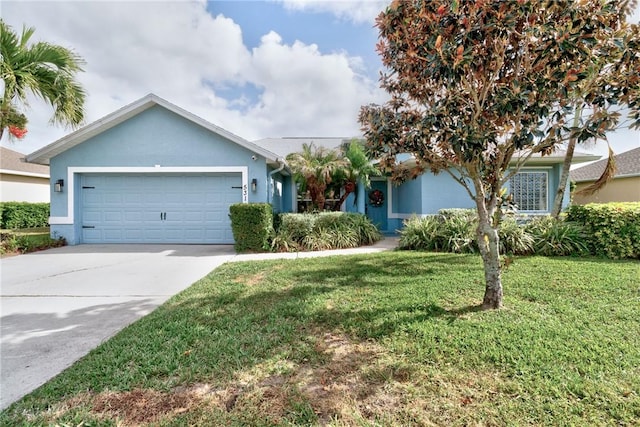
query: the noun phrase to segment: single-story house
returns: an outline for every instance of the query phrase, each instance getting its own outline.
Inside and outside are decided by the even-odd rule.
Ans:
[[[352,138],[273,138],[250,142],[151,94],[96,121],[27,156],[27,161],[50,166],[52,180],[51,193],[51,232],[66,239],[69,244],[92,243],[234,243],[228,214],[230,203],[270,202],[277,212],[296,211],[297,189],[285,161],[286,154],[301,150],[304,142],[335,149]],[[434,175],[428,173],[416,179],[395,187],[386,177],[373,178],[371,189],[358,188],[358,197],[350,196],[345,205],[345,210],[365,213],[384,231],[393,231],[401,227],[403,219],[416,215],[433,214],[444,208],[471,208],[473,203],[465,191],[446,174]],[[523,212],[548,213],[560,173],[563,152],[551,156],[531,158],[525,169],[511,181],[511,190]],[[590,161],[598,157],[576,155],[574,161]],[[370,196],[376,189],[381,196],[374,200]]]
[[[12,201],[36,203],[42,202],[47,203],[50,197],[49,180],[49,169],[47,166],[29,163],[25,162],[25,154],[4,147],[0,147],[0,202],[8,202]]]
[[[475,204],[461,185],[456,183],[447,173],[443,172],[437,175],[426,173],[414,180],[395,185],[385,177],[373,177],[371,188],[366,190],[359,186],[359,195],[347,199],[343,208],[348,211],[363,212],[385,232],[392,232],[401,228],[404,220],[416,215],[423,216],[437,214],[441,209],[456,208],[475,208]],[[541,215],[550,214],[560,177],[565,154],[565,150],[557,150],[549,156],[533,155],[523,168],[510,181],[508,187],[520,214]],[[270,138],[254,141],[259,145],[285,158],[288,153],[301,151],[304,143],[329,149],[338,149],[355,138],[295,138]],[[578,163],[596,160],[600,157],[576,151],[572,163]],[[569,192],[567,188],[563,204],[565,208],[569,202]],[[377,189],[377,195],[382,194],[382,204],[374,195]],[[405,161],[412,161],[407,155]]]
[[[589,203],[630,202],[640,202],[640,147],[615,155],[616,172],[612,180],[596,193],[591,195],[582,195],[577,193],[593,183],[602,175],[608,159],[603,159],[583,167],[577,168],[571,171],[570,178],[576,185],[574,190],[573,199],[573,204],[583,205]]]
[[[150,94],[30,154],[27,161],[49,166],[52,179],[50,228],[52,233],[65,238],[70,245],[85,243],[180,243],[225,244],[233,243],[228,205],[241,202],[269,202],[279,211],[292,204],[291,177],[282,158],[267,150],[210,123],[154,95]]]

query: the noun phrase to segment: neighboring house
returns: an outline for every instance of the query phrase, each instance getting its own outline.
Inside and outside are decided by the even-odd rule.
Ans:
[[[270,202],[277,212],[295,211],[297,204],[296,186],[284,160],[287,154],[302,150],[302,144],[313,142],[316,147],[338,148],[352,138],[277,138],[250,142],[218,127],[156,96],[151,94],[96,121],[27,156],[29,162],[50,166],[52,180],[50,225],[52,234],[64,237],[69,244],[92,243],[234,243],[228,213],[231,203]],[[473,208],[474,204],[465,191],[446,173],[435,175],[426,173],[417,179],[395,186],[385,177],[372,177],[372,188],[367,190],[359,185],[357,197],[350,195],[345,204],[345,210],[366,213],[383,231],[392,232],[400,228],[404,219],[414,215],[434,214],[445,208]],[[510,184],[510,189],[522,212],[549,213],[560,173],[564,152],[549,156],[532,158]],[[595,156],[575,154],[574,162],[596,160]]]
[[[571,171],[570,178],[576,184],[573,196],[573,203],[580,205],[591,203],[626,202],[640,202],[640,147],[615,155],[616,172],[612,180],[596,193],[591,195],[583,195],[577,193],[594,182],[602,175],[608,159],[603,159],[586,166],[575,169]]]
[[[49,167],[25,162],[25,155],[16,151],[4,147],[0,147],[0,202],[16,201],[21,202],[49,202],[50,187],[49,178]]]
[[[52,181],[63,180],[62,192],[51,192],[51,232],[66,239],[69,244],[93,243],[233,243],[229,214],[229,204],[241,202],[270,202],[277,211],[291,205],[292,182],[283,160],[273,153],[214,125],[158,97],[151,94],[96,121],[27,156],[27,161],[50,166]]]

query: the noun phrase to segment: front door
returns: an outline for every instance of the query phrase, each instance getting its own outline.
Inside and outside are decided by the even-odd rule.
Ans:
[[[387,215],[389,196],[387,193],[387,181],[371,180],[371,186],[366,193],[366,216],[378,227],[380,231],[388,231]]]

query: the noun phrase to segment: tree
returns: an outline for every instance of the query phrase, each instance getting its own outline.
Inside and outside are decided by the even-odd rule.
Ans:
[[[551,217],[558,218],[560,214],[576,145],[580,142],[606,140],[606,132],[629,124],[611,120],[600,120],[603,116],[603,110],[607,110],[607,115],[615,117],[621,114],[628,101],[632,101],[633,91],[627,93],[627,102],[602,102],[602,97],[594,96],[592,88],[596,87],[621,88],[628,90],[638,85],[638,71],[633,68],[637,61],[630,60],[638,53],[638,26],[630,25],[626,19],[637,5],[637,0],[629,2],[620,2],[619,14],[625,16],[609,22],[609,24],[615,37],[598,39],[597,48],[592,50],[594,58],[592,67],[584,71],[585,78],[573,86],[568,97],[573,107],[573,125],[564,132],[567,143],[565,157],[551,213]],[[609,145],[609,155],[606,167],[598,180],[583,191],[592,194],[604,186],[615,174],[614,153]],[[616,43],[619,37],[628,39],[623,43]],[[624,99],[626,94],[620,94]]]
[[[332,178],[337,169],[347,167],[348,165],[348,160],[341,158],[337,152],[333,150],[328,150],[323,147],[315,148],[312,142],[311,144],[303,144],[303,151],[299,153],[293,153],[287,156],[287,162],[293,173],[295,181],[301,184],[303,188],[309,191],[314,208],[320,211],[324,210],[326,198],[325,193],[328,184],[332,183]]]
[[[370,186],[370,177],[382,175],[380,171],[370,160],[362,143],[355,139],[353,139],[346,148],[343,156],[349,161],[347,166],[337,170],[333,180],[340,183],[343,191],[341,196],[334,206],[334,210],[339,210],[349,195],[355,192],[359,182],[366,188]]]
[[[359,118],[371,153],[379,158],[381,166],[397,181],[414,178],[427,171],[449,174],[474,201],[478,212],[477,240],[484,266],[485,288],[482,309],[501,308],[503,296],[498,236],[505,185],[531,156],[549,154],[560,144],[573,108],[568,94],[589,76],[588,71],[597,65],[596,48],[620,49],[628,53],[625,65],[611,64],[612,72],[630,69],[638,70],[638,58],[627,49],[637,36],[618,24],[624,17],[621,1],[612,0],[595,2],[575,1],[475,0],[439,1],[429,0],[405,2],[396,0],[375,20],[380,34],[377,50],[389,72],[382,75],[380,84],[392,97],[386,104],[362,106]],[[637,103],[638,76],[622,78],[605,86],[585,88],[584,97],[598,108],[611,103]],[[588,125],[571,129],[571,135],[582,138],[594,129],[604,132],[619,118],[602,107],[599,117],[592,118]],[[396,156],[402,153],[412,154],[416,165],[405,168],[396,166]]]
[[[27,119],[20,107],[28,107],[27,96],[31,93],[49,103],[53,108],[54,112],[51,122],[74,126],[81,124],[84,118],[84,110],[85,92],[75,78],[76,73],[82,70],[81,65],[83,61],[77,54],[63,47],[43,42],[28,44],[36,29],[24,27],[19,37],[10,26],[0,19],[0,48],[1,54],[0,71],[4,85],[4,92],[0,101],[0,139],[7,128],[14,136],[24,135]]]

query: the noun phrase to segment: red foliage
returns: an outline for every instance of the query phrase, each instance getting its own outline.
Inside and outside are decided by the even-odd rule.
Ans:
[[[9,126],[8,128],[9,132],[17,138],[20,139],[22,139],[28,131],[26,130],[28,129],[22,129],[15,126]]]

